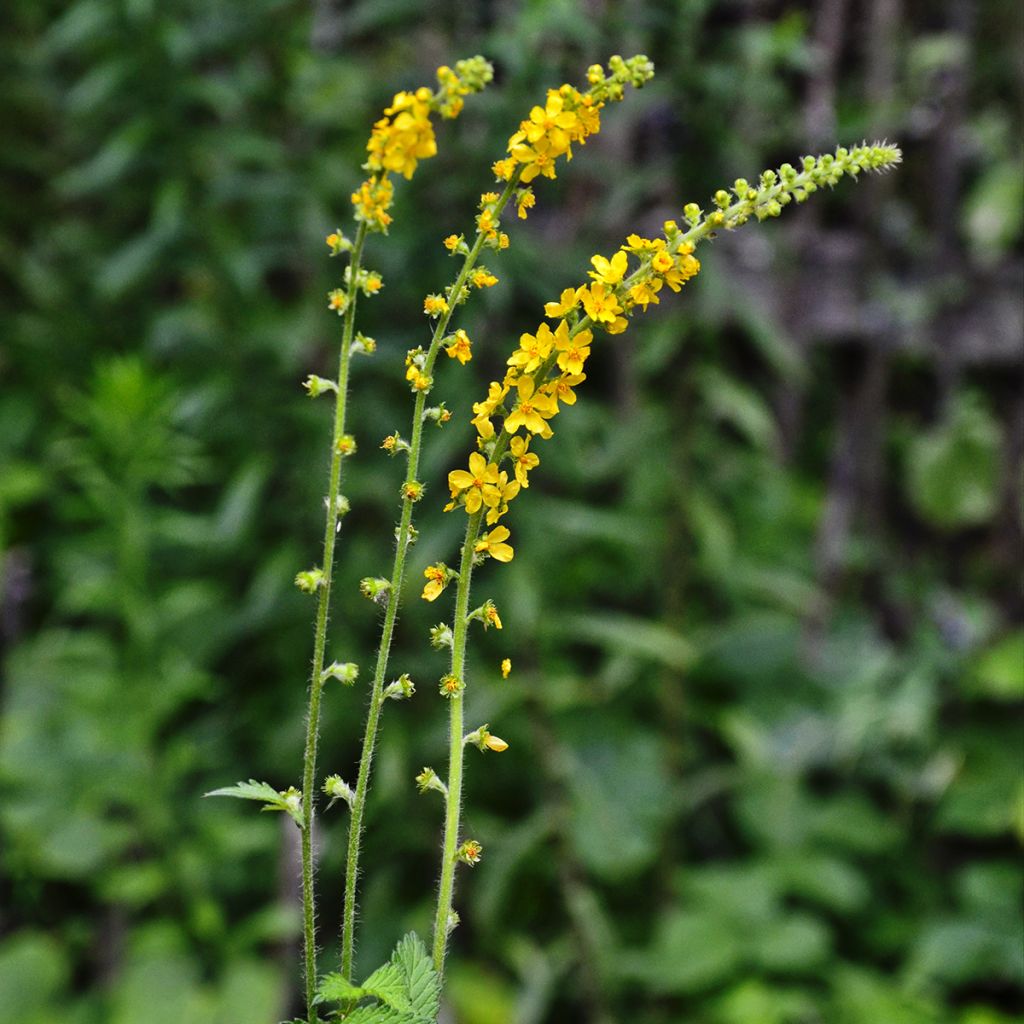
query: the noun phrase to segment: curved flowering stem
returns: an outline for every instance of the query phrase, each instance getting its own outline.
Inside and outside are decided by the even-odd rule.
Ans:
[[[386,439],[384,446],[393,454],[404,451],[409,459],[402,487],[402,510],[396,532],[396,549],[390,580],[364,580],[364,593],[386,603],[364,732],[357,782],[350,807],[341,946],[341,973],[349,981],[352,976],[361,837],[366,802],[382,709],[388,694],[384,684],[404,578],[407,550],[416,536],[412,527],[413,505],[422,497],[423,485],[417,480],[425,421],[430,413],[443,423],[444,409],[426,410],[426,397],[432,386],[434,366],[444,344],[449,355],[463,362],[471,358],[469,340],[462,331],[448,335],[455,308],[468,298],[471,280],[476,287],[488,287],[498,280],[483,270],[474,272],[483,248],[505,249],[509,237],[499,230],[501,214],[515,195],[519,218],[524,219],[535,201],[532,188],[519,186],[539,176],[555,178],[555,160],[571,154],[571,143],[582,143],[600,128],[600,110],[605,102],[622,100],[626,84],[639,88],[653,75],[653,65],[642,55],[627,59],[612,57],[608,74],[597,64],[588,69],[589,89],[582,93],[569,85],[549,91],[545,107],[535,107],[509,141],[509,157],[494,164],[495,175],[505,184],[500,196],[490,192],[482,196],[475,240],[469,247],[461,236],[450,236],[444,243],[452,253],[465,256],[455,282],[441,294],[427,296],[423,310],[438,319],[427,350],[413,349],[407,356],[407,378],[416,394],[410,438],[406,442],[396,434]],[[444,588],[439,583],[433,597]]]
[[[693,203],[683,209],[690,230],[682,231],[674,221],[665,222],[663,238],[651,240],[632,235],[613,257],[593,256],[592,282],[563,292],[559,301],[544,306],[547,318],[561,321],[555,331],[543,323],[534,334],[524,334],[508,362],[509,369],[503,382],[492,382],[487,399],[474,406],[479,452],[470,455],[470,470],[449,473],[450,509],[462,505],[468,516],[457,585],[451,673],[442,684],[442,693],[450,699],[449,769],[447,785],[438,785],[446,800],[442,861],[433,938],[434,969],[442,973],[448,937],[457,918],[452,911],[455,870],[460,860],[475,864],[480,852],[477,844],[459,844],[463,766],[463,704],[469,596],[473,565],[486,554],[507,562],[514,555],[504,526],[480,538],[481,522],[497,523],[526,482],[526,472],[540,462],[528,449],[532,437],[551,438],[548,421],[560,412],[558,402],[575,403],[573,388],[587,379],[582,371],[596,327],[614,335],[624,331],[633,312],[659,302],[659,293],[665,284],[676,292],[701,269],[693,254],[695,243],[713,237],[715,230],[739,227],[753,216],[759,220],[778,215],[790,201],[801,202],[820,187],[835,184],[845,175],[855,177],[863,171],[888,169],[902,159],[897,147],[881,145],[837,149],[835,155],[803,158],[801,172],[787,164],[762,174],[757,188],[738,178],[731,194],[722,189],[714,197],[715,210],[707,215]],[[508,456],[516,463],[516,481],[508,482],[498,466]],[[490,418],[504,416],[502,430],[496,434]],[[630,255],[638,260],[637,268],[627,275]],[[509,393],[518,396],[511,408],[504,403]],[[528,439],[515,436],[525,426]],[[473,845],[472,857],[464,852]]]

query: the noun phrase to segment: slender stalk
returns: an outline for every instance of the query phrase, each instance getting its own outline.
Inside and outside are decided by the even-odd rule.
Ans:
[[[313,795],[319,734],[319,723],[329,606],[338,520],[338,498],[340,485],[342,456],[338,449],[338,441],[344,433],[350,358],[353,338],[358,276],[367,229],[365,224],[360,223],[351,254],[347,299],[340,352],[323,549],[323,583],[318,592],[304,762],[302,797],[302,877],[306,1005],[309,1024],[316,1024],[319,1018],[313,1006],[316,987],[315,903],[313,860]]]
[[[414,499],[403,498],[386,612],[382,626],[365,728],[357,782],[351,806],[348,840],[341,949],[341,972],[348,981],[352,978],[359,864],[364,814],[380,717],[384,702],[383,689],[404,578],[405,564],[411,529]],[[473,246],[466,256],[452,289],[450,309],[438,319],[424,363],[424,374],[430,376],[455,310],[457,300],[478,260],[486,237],[479,231]],[[426,393],[418,392],[415,399],[405,484],[411,484],[417,479],[423,436]],[[495,207],[495,214],[498,218],[511,198],[519,180],[518,172],[507,184]]]
[[[450,697],[449,771],[441,871],[433,937],[433,964],[438,973],[442,974],[454,891],[454,879],[459,838],[464,744],[463,699],[464,689]],[[462,552],[456,597],[451,665],[451,674],[464,683],[465,652],[468,629],[468,606],[475,545],[483,515],[482,508],[469,517]]]

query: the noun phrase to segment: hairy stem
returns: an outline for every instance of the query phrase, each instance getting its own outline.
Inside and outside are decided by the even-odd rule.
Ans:
[[[438,973],[442,973],[447,943],[454,890],[454,879],[459,838],[464,743],[463,704],[464,688],[450,697],[449,768],[446,797],[446,811],[441,872],[433,935],[433,964]],[[482,508],[469,517],[462,552],[456,596],[451,665],[451,674],[464,684],[465,653],[468,628],[468,606],[475,545],[484,512]]]
[[[304,935],[304,962],[307,1015],[309,1024],[316,1024],[319,1018],[313,1005],[316,987],[315,902],[313,858],[313,822],[314,792],[327,627],[336,537],[339,519],[338,508],[342,456],[338,448],[338,441],[344,433],[349,369],[354,327],[358,273],[367,230],[365,224],[360,224],[353,246],[349,268],[348,299],[344,317],[338,375],[323,549],[323,583],[318,592],[304,762],[302,797],[302,880]]]
[[[356,788],[352,802],[348,838],[341,949],[341,972],[348,981],[352,978],[359,864],[364,813],[382,707],[384,683],[404,578],[406,556],[410,538],[414,501],[406,496],[403,501],[388,595],[388,603],[381,632],[363,741]],[[455,310],[458,298],[477,262],[486,237],[479,231],[453,286],[448,312],[440,317],[434,331],[424,365],[424,374],[430,376]],[[422,447],[426,392],[418,392],[415,399],[405,484],[416,482]],[[517,173],[507,184],[495,207],[495,216],[499,218],[520,180]]]

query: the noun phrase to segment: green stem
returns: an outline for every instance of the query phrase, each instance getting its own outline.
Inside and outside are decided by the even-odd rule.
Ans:
[[[353,246],[349,268],[349,281],[339,363],[323,550],[323,582],[318,595],[304,759],[302,798],[302,879],[306,1005],[309,1024],[315,1024],[320,1019],[313,1005],[316,988],[315,901],[312,839],[315,777],[327,626],[338,519],[338,498],[340,485],[342,456],[338,449],[338,441],[344,433],[349,369],[353,336],[358,274],[367,227],[360,223]]]
[[[364,813],[381,713],[384,701],[383,690],[403,582],[412,521],[414,500],[404,497],[387,604],[377,655],[356,786],[352,802],[348,838],[341,949],[341,972],[348,981],[352,978],[359,864]],[[458,298],[478,260],[486,239],[479,231],[452,288],[449,310],[438,319],[425,360],[423,372],[430,376],[458,302]],[[426,392],[418,392],[415,399],[405,484],[416,482],[422,446]],[[495,214],[498,218],[511,198],[519,180],[518,172],[507,184],[495,207]]]
[[[465,652],[468,629],[468,609],[474,550],[483,514],[482,508],[469,517],[462,552],[456,596],[451,665],[451,672],[463,685],[459,692],[450,697],[449,770],[441,872],[433,936],[433,964],[439,975],[443,973],[454,891],[454,881],[459,840],[464,742],[463,708]]]

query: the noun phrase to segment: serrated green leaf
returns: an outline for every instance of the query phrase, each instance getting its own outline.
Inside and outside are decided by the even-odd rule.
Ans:
[[[392,961],[376,969],[363,983],[362,990],[365,995],[373,996],[393,1009],[402,1012],[410,1012],[411,1008],[409,988],[402,969]]]
[[[359,1007],[344,1017],[344,1024],[420,1024],[419,1020],[380,1004],[369,1006]]]
[[[440,980],[426,951],[424,944],[415,933],[408,933],[397,945],[390,961],[402,970],[407,987],[411,1013],[417,1018],[417,1023],[420,1019],[430,1022],[436,1020],[440,1006]]]

